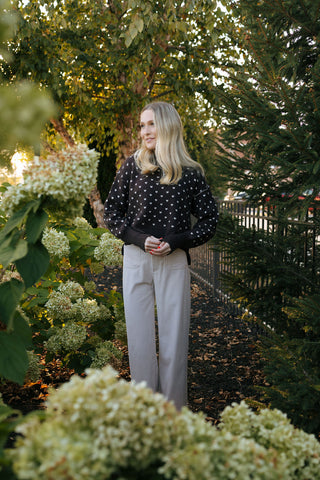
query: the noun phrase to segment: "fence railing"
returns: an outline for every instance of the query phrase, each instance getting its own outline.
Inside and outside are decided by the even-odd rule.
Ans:
[[[294,228],[298,228],[303,242],[303,247],[301,251],[301,257],[296,259],[297,265],[308,266],[315,272],[317,255],[320,247],[320,238],[318,224],[319,220],[316,216],[320,211],[311,208],[301,214],[297,213],[293,218],[289,218],[285,224],[279,222],[279,217],[276,213],[271,205],[253,206],[246,202],[232,201],[223,201],[218,203],[219,212],[227,212],[233,217],[237,219],[240,225],[257,231],[262,230],[273,235],[276,231],[281,235],[290,236],[290,229]],[[220,277],[222,272],[235,273],[234,266],[228,265],[226,258],[226,254],[223,250],[217,251],[213,249],[214,241],[191,250],[191,271],[194,275],[208,286],[212,288],[217,299],[224,302],[230,303],[229,296],[224,292]]]

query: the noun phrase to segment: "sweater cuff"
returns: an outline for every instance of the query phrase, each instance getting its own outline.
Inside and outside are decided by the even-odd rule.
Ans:
[[[137,231],[130,227],[128,227],[125,231],[124,236],[123,234],[122,240],[127,244],[133,244],[139,247],[144,251],[145,251],[145,241],[148,236],[150,236],[150,234],[146,234],[142,232]]]
[[[175,234],[169,234],[164,237],[163,240],[169,244],[172,251],[173,251],[179,248],[184,249],[189,248],[189,243],[191,242],[188,242],[189,238],[189,231],[186,231],[181,233]]]

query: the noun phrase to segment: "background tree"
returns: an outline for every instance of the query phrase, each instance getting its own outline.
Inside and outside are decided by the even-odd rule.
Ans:
[[[319,319],[315,320],[320,298],[312,295],[319,289],[319,261],[314,256],[314,239],[318,238],[320,225],[316,197],[319,193],[320,175],[320,135],[319,131],[320,79],[320,5],[310,0],[269,0],[258,2],[240,0],[233,3],[234,13],[241,21],[240,49],[244,52],[241,66],[235,62],[232,68],[228,68],[229,86],[219,86],[217,92],[221,99],[221,111],[225,116],[225,127],[217,144],[221,173],[235,191],[247,191],[254,206],[263,205],[274,227],[268,231],[247,230],[228,218],[220,230],[220,240],[228,254],[228,261],[234,264],[238,273],[224,277],[232,296],[257,316],[261,322],[270,326],[275,334],[265,345],[266,370],[271,387],[266,393],[272,403],[287,412],[296,423],[316,432],[320,430],[320,372],[318,359],[320,352]],[[309,315],[305,314],[307,304]]]
[[[49,88],[60,107],[60,116],[51,120],[53,127],[67,143],[71,143],[77,138],[91,138],[108,152],[114,150],[118,151],[118,164],[136,147],[138,115],[141,106],[151,100],[160,99],[174,102],[193,135],[189,139],[190,148],[215,115],[213,108],[212,86],[215,77],[220,75],[216,68],[227,62],[230,51],[230,32],[233,26],[232,18],[212,0],[203,0],[180,2],[171,0],[159,1],[80,1],[68,0],[53,2],[31,0],[26,3],[17,0],[16,7],[20,14],[20,24],[11,46],[15,61],[7,71],[8,78],[32,78]],[[106,134],[111,141],[106,144]]]
[[[39,151],[40,145],[40,136],[47,120],[55,112],[53,103],[48,94],[44,90],[41,94],[37,86],[26,79],[20,82],[14,79],[10,86],[4,77],[4,72],[13,59],[8,51],[7,42],[14,32],[18,16],[11,10],[9,1],[1,0],[0,5],[1,18],[0,19],[0,122],[1,126],[0,133],[0,166],[3,167],[11,168],[11,157],[15,150],[18,144],[28,146],[33,146],[36,151]]]

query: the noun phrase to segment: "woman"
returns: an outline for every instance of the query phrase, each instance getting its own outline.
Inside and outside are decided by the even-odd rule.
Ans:
[[[160,391],[180,409],[187,402],[187,364],[190,309],[190,281],[188,249],[203,244],[214,235],[218,217],[216,205],[204,177],[202,167],[191,159],[184,145],[181,120],[176,110],[170,103],[154,102],[143,108],[140,119],[141,147],[135,154],[127,159],[118,172],[105,204],[105,223],[113,234],[124,241],[123,292],[128,340],[129,359],[131,378],[137,382],[144,381],[155,391]],[[159,356],[157,359],[155,328],[155,304],[157,313],[159,348]],[[191,227],[191,214],[198,220]]]

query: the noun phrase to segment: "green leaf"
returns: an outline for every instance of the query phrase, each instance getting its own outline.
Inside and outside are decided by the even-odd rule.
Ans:
[[[28,250],[28,246],[27,241],[23,240],[24,239],[19,239],[17,243],[14,243],[14,240],[10,242],[11,238],[7,238],[1,243],[0,252],[0,264],[5,268],[11,263],[16,261],[23,257],[27,254]]]
[[[3,461],[6,461],[5,455],[2,449],[5,447],[9,434],[13,431],[16,426],[23,418],[20,411],[13,409],[7,405],[3,404],[0,404],[0,465],[3,466]],[[1,469],[1,479],[6,480],[12,478],[12,480],[15,478],[14,476],[10,477],[2,474],[6,473]]]
[[[32,210],[35,212],[38,208],[41,202],[40,198],[39,200],[33,200],[29,202],[22,208],[13,214],[8,220],[5,226],[1,232],[0,235],[0,242],[3,242],[2,241],[7,234],[11,232],[14,228],[19,227],[20,227],[24,220],[24,219],[28,213]]]
[[[42,275],[46,272],[50,262],[50,258],[49,254],[47,250],[41,243],[40,241],[35,244],[29,244],[28,248],[28,252],[25,257],[20,259],[16,262],[16,266],[25,283],[27,289],[40,279]]]
[[[143,31],[144,26],[144,22],[142,18],[141,17],[137,19],[135,23],[136,23],[136,26],[137,28],[140,33]]]
[[[22,385],[24,381],[29,362],[27,352],[24,343],[15,333],[9,333],[5,331],[0,331],[0,375],[6,379],[18,383]]]
[[[32,332],[27,322],[26,321],[18,311],[16,311],[14,315],[13,322],[13,333],[19,337],[19,338],[25,346],[27,348],[33,347],[32,346]]]
[[[35,243],[39,238],[48,220],[48,215],[43,209],[39,209],[35,212],[30,212],[27,219],[26,226],[26,231],[27,239],[29,243]]]
[[[24,289],[24,284],[16,279],[12,279],[8,282],[0,283],[0,317],[1,321],[9,327],[15,311],[18,304],[23,293]]]

